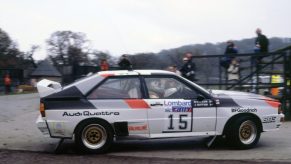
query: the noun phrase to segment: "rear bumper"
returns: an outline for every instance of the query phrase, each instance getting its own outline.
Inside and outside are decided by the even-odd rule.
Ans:
[[[37,127],[42,133],[42,134],[46,136],[50,136],[49,133],[49,132],[46,121],[40,116],[42,115],[39,115],[36,121]]]

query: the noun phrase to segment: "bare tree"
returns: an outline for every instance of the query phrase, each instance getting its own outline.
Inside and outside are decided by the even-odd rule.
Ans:
[[[81,62],[88,59],[89,46],[89,42],[86,38],[86,36],[84,33],[68,31],[58,31],[53,33],[47,41],[48,48],[48,52],[49,56],[53,59],[54,63],[60,65],[64,64],[65,65],[71,65],[75,63],[73,62],[79,61]]]
[[[7,54],[13,43],[8,34],[0,28],[0,56],[3,55],[7,55]]]
[[[33,56],[34,55],[36,51],[40,49],[40,46],[36,45],[32,45],[29,51],[25,53],[24,54],[24,59],[31,61],[32,64],[35,69],[37,67],[34,59]]]
[[[116,64],[115,58],[111,56],[109,52],[106,52],[94,50],[91,54],[92,58],[92,62],[98,65],[99,63],[100,65],[101,60],[107,60],[107,61],[111,66]]]

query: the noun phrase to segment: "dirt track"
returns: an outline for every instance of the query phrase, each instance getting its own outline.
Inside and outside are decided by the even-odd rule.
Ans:
[[[33,163],[52,164],[50,163],[59,164],[64,164],[68,163],[72,164],[87,163],[102,164],[106,163],[111,164],[137,164],[135,163],[142,164],[166,164],[170,163],[179,164],[193,164],[191,163],[200,164],[206,164],[204,163],[211,164],[235,164],[262,163],[266,164],[289,163],[291,162],[277,162],[266,160],[223,160],[201,159],[178,159],[156,158],[151,158],[131,157],[127,157],[108,155],[58,155],[46,153],[41,153],[22,151],[0,151],[0,164],[12,164],[10,163],[19,164],[28,164]]]

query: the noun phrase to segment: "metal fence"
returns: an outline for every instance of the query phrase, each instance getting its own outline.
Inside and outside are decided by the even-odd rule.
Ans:
[[[290,103],[291,99],[290,88],[290,79],[291,75],[290,71],[291,59],[291,47],[280,51],[269,53],[236,54],[222,55],[213,55],[193,56],[193,60],[197,66],[197,72],[196,79],[198,79],[196,83],[205,87],[209,89],[216,89],[235,90],[251,92],[265,95],[270,97],[275,98],[281,101],[283,110],[284,110],[286,116],[290,121]],[[236,60],[239,61],[239,78],[236,82],[231,82],[227,80],[227,70],[221,66],[221,61],[228,57],[235,57]],[[261,58],[261,60],[256,60]]]

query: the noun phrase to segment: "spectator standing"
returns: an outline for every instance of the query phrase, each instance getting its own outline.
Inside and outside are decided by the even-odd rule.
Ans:
[[[227,82],[228,76],[228,68],[229,68],[232,61],[235,57],[234,55],[238,53],[238,51],[233,41],[230,40],[225,43],[227,44],[224,54],[225,56],[221,59],[220,64],[224,69],[225,75],[225,79]]]
[[[264,35],[262,34],[262,30],[259,28],[256,29],[257,39],[256,37],[255,42],[254,53],[268,53],[269,42],[268,38]],[[251,72],[253,72],[255,66],[256,68],[256,70],[260,68],[261,67],[257,64],[260,63],[263,57],[264,56],[253,56],[255,57],[251,57]]]
[[[101,71],[105,71],[109,70],[109,65],[106,59],[102,59],[100,65],[100,67]]]
[[[177,66],[175,65],[171,66],[169,66],[167,70],[171,72],[174,72],[176,75],[181,76],[181,73],[178,69],[177,71]]]
[[[180,70],[181,73],[183,77],[191,81],[195,81],[196,80],[195,77],[196,66],[194,62],[192,60],[192,54],[190,53],[186,53],[184,59],[183,57],[184,64]]]
[[[234,58],[233,54],[237,54],[238,52],[238,51],[233,41],[230,40],[226,42],[227,44],[225,51],[224,55],[225,54],[226,55],[230,55],[228,56],[223,57],[221,61],[220,60],[220,65],[226,69],[226,71],[229,67],[231,63],[232,59],[234,59]]]
[[[123,55],[122,56],[118,64],[121,70],[125,70],[132,69],[132,65],[128,58],[129,57],[125,54]]]
[[[228,75],[228,82],[237,82],[239,79],[239,64],[236,58],[233,58],[230,65],[229,66],[228,71],[227,69]]]
[[[12,81],[8,73],[4,78],[5,92],[5,94],[9,94],[11,91],[11,85]]]
[[[259,28],[256,29],[257,38],[255,40],[255,52],[266,53],[268,52],[269,42],[268,38],[264,35],[262,34],[262,30]]]

